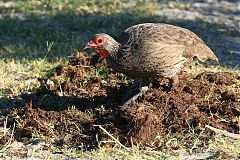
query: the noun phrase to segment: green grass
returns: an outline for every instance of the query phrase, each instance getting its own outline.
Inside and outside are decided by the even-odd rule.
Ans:
[[[56,0],[48,1],[39,1],[32,0],[28,1],[22,1],[8,2],[8,5],[1,1],[2,11],[1,9],[0,30],[0,61],[1,67],[0,72],[1,74],[0,79],[1,81],[0,88],[5,88],[12,87],[13,95],[18,95],[19,90],[20,92],[26,91],[39,85],[35,78],[48,74],[46,73],[60,64],[65,64],[67,61],[67,57],[77,50],[81,50],[89,37],[96,32],[101,32],[120,33],[120,30],[129,26],[130,18],[122,17],[121,14],[124,10],[131,10],[128,16],[134,16],[139,15],[144,12],[148,7],[155,8],[152,3],[148,3],[143,1],[135,2],[129,2],[124,4],[119,1],[113,1],[109,0],[100,2],[92,0],[92,1],[75,0],[67,1]],[[136,5],[140,7],[131,7],[131,5]],[[31,79],[28,83],[25,81]],[[145,14],[151,14],[151,12]]]
[[[219,34],[239,36],[240,32],[233,28],[228,29],[228,27],[220,24],[211,24],[202,20],[196,20],[195,22],[187,21],[174,21],[170,20],[165,17],[155,16],[154,12],[162,8],[162,5],[153,1],[137,0],[139,1],[127,1],[123,4],[121,0],[106,0],[102,1],[92,0],[44,0],[40,1],[36,0],[31,0],[25,1],[17,0],[13,1],[0,2],[0,72],[0,97],[1,105],[8,105],[4,98],[18,96],[24,93],[33,91],[40,85],[37,79],[51,73],[52,69],[60,65],[66,64],[69,56],[77,51],[81,51],[89,37],[98,32],[106,32],[114,36],[119,35],[121,31],[131,25],[143,22],[167,22],[189,28],[191,28],[197,33],[199,33],[214,50],[219,51],[213,40],[208,38],[206,33],[210,32],[217,34],[219,28],[225,29],[224,33],[219,30]],[[83,152],[76,149],[62,149],[63,153],[72,157],[78,157],[90,159],[165,159],[170,156],[173,159],[179,159],[182,154],[175,154],[170,151],[158,152],[147,150],[140,150],[137,146],[133,146],[129,152],[116,145],[115,147],[104,147],[91,151]],[[222,151],[231,157],[235,157],[239,156],[239,143],[230,141],[225,138],[217,136],[216,139],[211,140],[211,146],[216,150]],[[107,72],[104,68],[98,68],[95,77],[106,78]],[[35,133],[33,139],[45,139],[42,136]],[[199,142],[199,136],[193,135],[196,146]],[[233,70],[222,66],[220,69],[212,68],[212,70]],[[195,68],[194,72],[202,72],[203,68]],[[191,152],[191,148],[187,151],[178,151],[184,154]],[[119,74],[123,81],[127,81],[125,76]],[[162,139],[157,139],[153,144],[160,143]],[[192,6],[187,5],[177,6],[183,8]],[[229,51],[228,46],[224,46],[223,50]],[[23,125],[20,118],[18,125]],[[37,149],[34,154],[42,151]]]

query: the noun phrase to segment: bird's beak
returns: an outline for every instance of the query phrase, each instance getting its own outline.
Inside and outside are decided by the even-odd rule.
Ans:
[[[83,49],[84,50],[89,49],[87,48],[92,48],[90,44],[88,43],[90,42],[88,42]]]
[[[96,48],[97,46],[97,45],[91,42],[88,42],[83,49],[84,50],[85,50],[89,48]]]

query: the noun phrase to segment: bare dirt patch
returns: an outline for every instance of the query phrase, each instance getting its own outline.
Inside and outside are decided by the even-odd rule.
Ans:
[[[194,128],[196,133],[200,133],[207,124],[217,128],[226,130],[234,133],[238,133],[240,129],[236,117],[240,117],[240,98],[239,75],[235,73],[224,72],[220,73],[213,73],[209,72],[200,74],[196,76],[189,73],[183,72],[179,74],[180,83],[170,92],[166,92],[164,88],[167,84],[166,80],[161,80],[159,84],[155,85],[142,97],[138,98],[136,102],[125,106],[120,106],[119,99],[127,88],[127,84],[123,81],[121,76],[110,70],[105,69],[106,65],[96,57],[89,57],[80,53],[70,59],[69,65],[56,68],[53,74],[39,80],[42,84],[40,88],[30,95],[22,95],[22,98],[26,101],[25,105],[17,107],[11,111],[10,116],[13,122],[18,122],[17,129],[14,136],[20,141],[24,141],[31,138],[35,133],[46,136],[46,140],[53,138],[57,139],[56,143],[61,146],[66,145],[70,147],[79,147],[86,149],[97,147],[99,141],[107,140],[110,138],[95,125],[101,125],[110,133],[119,139],[124,145],[130,145],[132,142],[147,146],[154,141],[157,135],[161,135],[174,134],[181,138],[188,140],[187,133],[189,133],[189,129]],[[212,136],[212,132],[208,131],[208,136]]]

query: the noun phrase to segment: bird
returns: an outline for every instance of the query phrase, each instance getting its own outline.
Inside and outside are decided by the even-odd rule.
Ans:
[[[148,89],[151,82],[159,78],[166,78],[170,80],[170,90],[179,83],[178,74],[184,67],[186,65],[192,62],[196,59],[201,62],[204,62],[205,60],[218,61],[218,59],[211,49],[207,46],[201,38],[191,31],[185,28],[169,24],[161,23],[143,23],[141,24],[133,25],[122,32],[118,38],[116,39],[105,33],[98,33],[92,36],[84,48],[84,50],[91,48],[96,50],[100,57],[106,59],[108,66],[117,72],[123,73],[135,80],[133,84],[123,97],[122,101],[123,105],[128,104],[144,94]]]

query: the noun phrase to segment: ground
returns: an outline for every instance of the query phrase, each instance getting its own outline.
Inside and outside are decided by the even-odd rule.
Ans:
[[[18,158],[53,159],[69,159],[73,158],[94,159],[196,159],[220,159],[239,158],[240,145],[239,140],[218,134],[206,126],[210,126],[238,135],[240,130],[240,74],[236,66],[239,62],[239,15],[238,2],[231,2],[221,1],[222,7],[216,1],[210,2],[200,1],[196,4],[190,1],[176,2],[155,2],[147,3],[140,1],[131,1],[124,3],[117,1],[96,2],[68,1],[30,1],[26,3],[9,1],[1,4],[2,8],[0,25],[1,29],[1,80],[0,84],[1,92],[0,106],[1,112],[2,135],[0,141],[0,156],[4,159]],[[185,68],[179,75],[180,83],[173,89],[167,92],[168,80],[160,79],[142,96],[133,103],[123,106],[120,102],[122,96],[132,82],[132,79],[110,69],[104,60],[100,59],[96,54],[83,52],[82,48],[93,32],[108,32],[116,37],[125,27],[142,22],[149,22],[149,18],[154,22],[166,22],[188,28],[199,34],[221,60],[219,65],[193,64]],[[122,12],[131,7],[131,12]],[[221,18],[229,20],[222,22]],[[163,16],[169,12],[168,17]]]

